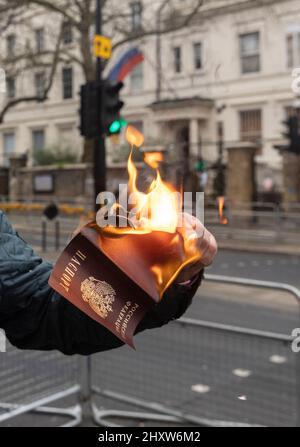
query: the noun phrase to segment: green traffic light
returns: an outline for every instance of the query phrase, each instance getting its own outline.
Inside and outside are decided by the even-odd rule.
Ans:
[[[127,123],[124,119],[120,119],[112,122],[109,127],[109,132],[112,134],[120,132],[121,128],[126,126],[127,124]]]
[[[117,133],[120,129],[121,128],[120,123],[119,121],[113,121],[109,127],[109,132],[112,133]]]

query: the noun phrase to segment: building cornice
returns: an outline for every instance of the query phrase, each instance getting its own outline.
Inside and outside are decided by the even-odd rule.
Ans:
[[[218,15],[225,15],[261,7],[262,8],[266,6],[283,3],[283,0],[250,0],[246,1],[239,1],[234,4],[227,5],[223,6],[212,7],[206,10],[200,9],[200,11],[196,14],[191,22],[193,24],[201,22],[207,19],[209,19]]]
[[[195,96],[194,97],[182,98],[170,99],[166,99],[159,101],[153,102],[147,106],[154,111],[157,110],[175,109],[189,107],[196,107],[203,106],[212,107],[214,103],[213,99],[207,98],[203,98]]]

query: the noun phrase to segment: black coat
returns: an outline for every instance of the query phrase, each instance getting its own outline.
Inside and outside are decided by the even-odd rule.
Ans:
[[[0,328],[4,329],[8,340],[18,348],[46,350],[56,349],[66,354],[89,354],[119,347],[124,343],[120,340],[107,329],[90,318],[48,286],[48,279],[52,270],[52,265],[42,260],[12,228],[4,214],[0,210]],[[189,305],[200,283],[202,274],[191,287],[174,285],[167,290],[161,302],[153,307],[139,324],[136,332],[161,326],[173,319],[179,318],[185,311]]]

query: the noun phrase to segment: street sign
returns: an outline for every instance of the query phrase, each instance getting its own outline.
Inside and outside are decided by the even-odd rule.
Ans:
[[[108,59],[110,58],[112,50],[112,46],[111,39],[102,35],[98,34],[94,34],[94,56],[99,58]]]

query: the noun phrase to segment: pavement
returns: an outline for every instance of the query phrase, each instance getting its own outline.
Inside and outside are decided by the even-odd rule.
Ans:
[[[278,228],[268,230],[253,226],[245,228],[235,228],[212,224],[208,222],[207,227],[215,236],[217,240],[219,249],[258,253],[283,254],[300,256],[300,232],[295,230],[291,231],[278,231]],[[22,236],[35,250],[40,251],[42,244],[42,228],[40,216],[30,216],[10,215],[9,218],[16,229]],[[61,249],[65,246],[72,236],[73,231],[77,228],[79,222],[79,218],[60,218],[59,245]],[[56,237],[54,223],[47,221],[47,236],[46,238],[47,250],[52,258],[51,252],[55,249],[55,239]]]

